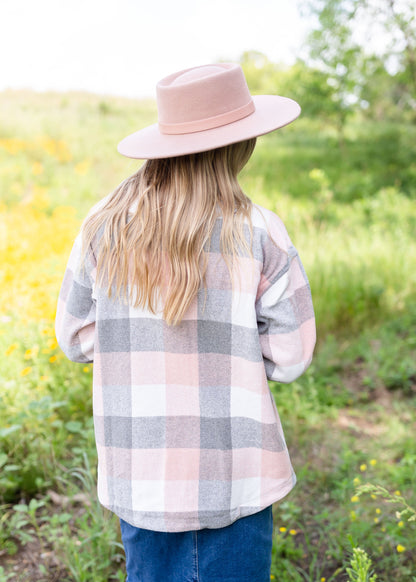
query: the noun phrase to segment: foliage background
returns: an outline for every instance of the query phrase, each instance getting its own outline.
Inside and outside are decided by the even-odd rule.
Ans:
[[[303,59],[287,68],[252,50],[240,58],[252,93],[272,92],[292,96],[302,104],[303,114],[296,123],[259,140],[255,153],[240,178],[247,195],[281,215],[301,256],[311,283],[318,325],[318,345],[314,362],[305,376],[290,385],[271,385],[280,414],[299,483],[289,496],[276,506],[272,579],[292,581],[345,580],[353,546],[363,547],[371,558],[379,580],[415,580],[414,522],[395,512],[414,502],[416,449],[414,440],[416,388],[416,206],[416,143],[414,75],[415,33],[414,9],[410,3],[318,0],[303,5],[316,24]],[[95,491],[95,450],[91,412],[91,367],[68,363],[59,349],[52,330],[56,299],[72,242],[88,209],[137,168],[138,163],[116,155],[115,144],[134,129],[156,121],[155,103],[77,93],[60,94],[7,91],[0,94],[0,468],[1,531],[0,580],[123,580],[124,568],[117,521],[98,506]],[[378,53],[360,45],[354,35],[357,19],[385,30],[389,40]],[[391,500],[373,493],[357,495],[357,487],[367,481],[388,488]]]

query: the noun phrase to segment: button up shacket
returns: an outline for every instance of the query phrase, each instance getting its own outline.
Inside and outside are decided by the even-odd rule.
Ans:
[[[221,217],[217,220],[209,246],[205,288],[200,289],[179,325],[167,325],[161,313],[133,307],[126,302],[108,297],[107,290],[96,285],[96,264],[94,252],[90,250],[83,264],[81,253],[81,236],[77,236],[68,264],[58,302],[55,333],[60,346],[69,359],[78,362],[93,362],[93,409],[98,462],[98,494],[100,502],[122,519],[135,526],[156,531],[173,532],[223,527],[240,518],[257,512],[287,495],[296,482],[277,409],[267,381],[288,383],[299,377],[310,364],[315,343],[315,323],[310,288],[302,264],[282,222],[275,214],[257,205],[252,206],[252,257],[241,252],[237,260],[235,281],[231,281],[228,269],[220,251]]]

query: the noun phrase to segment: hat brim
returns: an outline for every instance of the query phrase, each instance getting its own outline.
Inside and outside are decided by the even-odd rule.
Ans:
[[[170,135],[161,133],[157,124],[149,126],[125,137],[118,145],[117,150],[124,156],[137,159],[158,159],[185,155],[214,149],[263,135],[280,128],[292,122],[299,116],[301,109],[298,103],[289,98],[272,95],[258,95],[253,97],[255,111],[245,118],[219,127],[193,133]]]

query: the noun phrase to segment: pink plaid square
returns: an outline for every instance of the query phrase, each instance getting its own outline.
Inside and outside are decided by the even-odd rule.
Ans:
[[[198,480],[199,476],[200,453],[200,449],[169,449],[166,451],[165,472],[165,479],[169,481],[188,480],[193,481]]]

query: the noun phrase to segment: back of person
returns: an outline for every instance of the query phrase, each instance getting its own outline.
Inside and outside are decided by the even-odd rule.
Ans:
[[[236,177],[254,150],[254,138],[218,148],[149,161],[90,213],[72,250],[57,309],[57,339],[70,360],[94,363],[93,403],[98,462],[98,493],[101,503],[119,516],[127,558],[128,582],[160,579],[175,580],[246,580],[261,582],[270,578],[271,506],[289,492],[296,483],[279,417],[267,380],[290,382],[302,374],[311,361],[315,340],[313,308],[308,282],[298,255],[281,220],[275,214],[252,203],[241,190]],[[246,542],[246,576],[227,574],[224,565],[212,571],[213,555],[217,561],[230,543],[241,538]],[[162,545],[169,556],[162,563],[156,556]],[[166,547],[167,539],[159,536],[168,532],[172,553]],[[247,549],[254,544],[256,559]],[[195,554],[200,564],[195,571]]]

